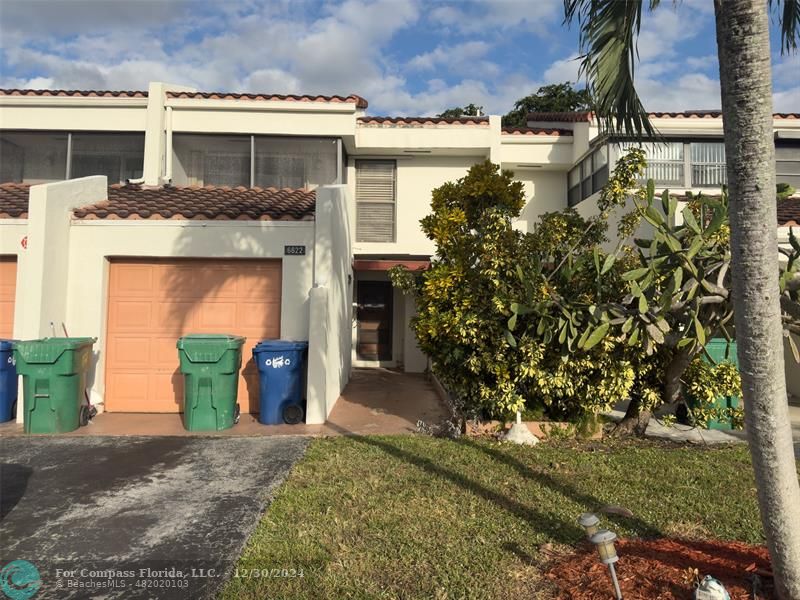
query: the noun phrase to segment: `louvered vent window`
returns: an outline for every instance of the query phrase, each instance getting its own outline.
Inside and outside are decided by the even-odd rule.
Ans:
[[[357,212],[356,227],[356,242],[395,242],[396,174],[396,165],[394,161],[360,160],[356,162],[356,208]]]

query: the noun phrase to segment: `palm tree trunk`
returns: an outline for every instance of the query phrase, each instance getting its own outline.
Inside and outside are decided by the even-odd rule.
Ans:
[[[732,259],[731,268],[738,354],[745,408],[745,420],[757,487],[760,511],[780,598],[800,600],[800,492],[793,450],[785,383],[783,345],[779,298],[771,73],[767,3],[763,0],[715,0],[715,8],[730,205]]]

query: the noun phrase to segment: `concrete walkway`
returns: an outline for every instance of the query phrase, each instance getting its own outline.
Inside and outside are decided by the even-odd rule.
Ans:
[[[746,431],[707,430],[679,424],[675,424],[666,428],[655,416],[650,422],[647,429],[646,436],[650,437],[681,442],[687,442],[703,444],[740,443],[747,442]],[[800,403],[794,400],[789,403],[789,411],[795,451],[795,456],[800,459]],[[624,416],[626,405],[622,404],[607,414],[614,419],[619,421]]]
[[[225,431],[203,433],[204,436],[235,437],[248,436],[284,436],[389,435],[414,433],[419,420],[435,425],[448,415],[436,388],[426,375],[405,373],[394,370],[377,369],[353,369],[350,381],[334,406],[326,423],[319,425],[264,425],[258,422],[257,415],[244,414],[237,425]],[[116,413],[104,413],[95,417],[89,425],[63,435],[70,436],[190,436],[198,434],[185,430],[180,414]],[[0,437],[25,435],[21,424],[11,422],[0,424]]]
[[[0,440],[0,517],[0,561],[26,559],[40,571],[41,587],[35,598],[213,598],[224,583],[273,494],[305,450],[306,438],[90,437],[48,437],[11,437]],[[292,565],[268,565],[288,568]]]

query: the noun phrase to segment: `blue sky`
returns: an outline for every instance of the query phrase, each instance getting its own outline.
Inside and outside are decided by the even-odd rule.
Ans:
[[[562,0],[493,0],[448,2],[435,0],[346,0],[338,3],[319,0],[0,0],[0,86],[13,87],[87,89],[145,89],[151,79],[186,85],[205,91],[244,91],[285,93],[360,94],[370,101],[370,115],[431,115],[450,107],[475,102],[494,115],[507,112],[516,100],[545,84],[577,79],[577,33],[564,27]],[[712,0],[684,0],[676,5],[666,0],[656,12],[646,15],[639,44],[640,62],[637,66],[637,86],[649,111],[719,108],[719,90]],[[774,30],[773,74],[775,110],[800,112],[800,56],[780,56]]]

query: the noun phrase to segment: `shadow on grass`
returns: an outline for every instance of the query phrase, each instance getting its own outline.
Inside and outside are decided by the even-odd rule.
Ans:
[[[494,460],[512,468],[523,478],[535,481],[539,485],[546,487],[584,506],[587,511],[596,512],[608,503],[600,500],[594,496],[580,492],[573,487],[550,476],[533,470],[527,465],[515,458],[495,448],[483,444],[477,443],[473,440],[462,437],[454,442],[482,452]],[[662,535],[658,529],[636,517],[625,517],[612,514],[604,514],[603,518],[617,525],[635,529],[642,537],[656,537]]]
[[[359,436],[328,423],[334,428],[359,443],[377,448],[388,454],[426,471],[496,505],[504,510],[529,524],[533,530],[543,534],[560,543],[573,544],[584,537],[584,533],[577,523],[577,513],[574,520],[566,520],[525,504],[502,494],[471,478],[442,466],[430,458],[413,453],[376,438]],[[452,442],[486,453],[495,461],[512,467],[522,476],[552,490],[581,505],[587,510],[594,510],[606,504],[595,497],[578,491],[573,487],[530,469],[522,463],[496,450],[471,441]],[[651,537],[658,535],[659,531],[639,519],[625,519],[616,516],[613,521],[620,523],[624,521],[636,528],[640,535]]]

